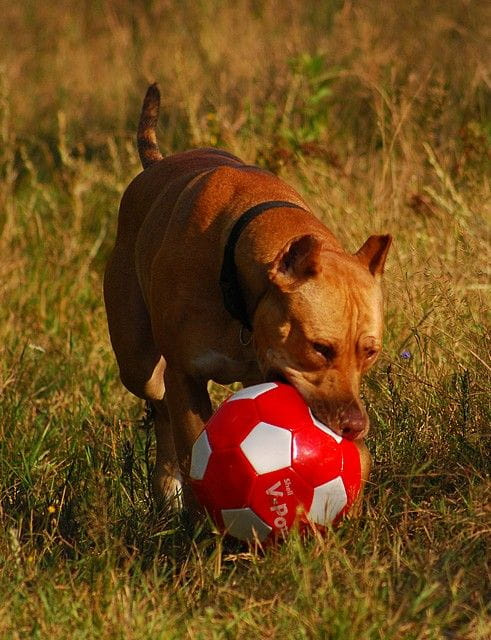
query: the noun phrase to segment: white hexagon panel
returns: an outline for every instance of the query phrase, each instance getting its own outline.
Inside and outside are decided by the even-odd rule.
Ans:
[[[311,506],[307,516],[315,523],[323,526],[333,521],[340,512],[347,504],[347,495],[341,476],[338,477],[315,488]]]
[[[265,393],[274,389],[278,386],[276,383],[264,383],[255,385],[241,389],[228,398],[228,402],[239,400],[250,399],[254,399]]]
[[[292,434],[286,429],[264,422],[259,422],[249,433],[240,445],[240,448],[250,463],[258,474],[263,474],[275,471],[290,466],[291,462]]]
[[[221,514],[228,533],[237,538],[244,541],[253,541],[256,537],[260,541],[265,540],[273,529],[267,524],[253,511],[249,508],[241,508],[239,509],[222,509]]]
[[[333,438],[338,444],[342,441],[342,437],[316,418],[314,416],[312,412],[309,407],[309,412],[313,422],[315,426],[325,433]]]
[[[190,468],[190,477],[195,480],[199,480],[203,479],[208,463],[210,457],[212,452],[210,444],[205,430],[198,437],[193,445]]]

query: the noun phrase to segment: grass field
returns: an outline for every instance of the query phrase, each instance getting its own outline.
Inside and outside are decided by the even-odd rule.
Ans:
[[[467,0],[401,1],[187,0],[61,0],[55,3],[22,0],[1,6],[0,47],[0,639],[219,639],[306,638],[350,640],[485,640],[491,637],[487,546],[490,539],[489,428],[489,231],[490,196],[489,23],[486,3]],[[391,232],[396,240],[386,269],[386,332],[383,358],[367,379],[363,391],[373,425],[368,444],[376,462],[363,516],[322,538],[302,542],[294,534],[283,547],[256,554],[225,541],[206,528],[194,533],[176,515],[155,512],[148,486],[155,442],[141,403],[122,388],[108,340],[101,295],[101,275],[114,238],[118,202],[125,185],[139,170],[134,138],[140,103],[148,82],[159,80],[164,100],[158,138],[165,153],[199,145],[218,145],[275,171],[296,187],[349,250],[356,250],[369,233]],[[216,403],[230,391],[215,385],[213,395]]]

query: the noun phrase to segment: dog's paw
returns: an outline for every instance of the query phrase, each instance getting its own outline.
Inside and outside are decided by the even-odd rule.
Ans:
[[[171,508],[178,511],[182,511],[184,505],[183,492],[183,486],[181,474],[177,471],[173,473],[161,472],[155,472],[153,479],[153,491],[155,501],[159,509],[167,508]]]

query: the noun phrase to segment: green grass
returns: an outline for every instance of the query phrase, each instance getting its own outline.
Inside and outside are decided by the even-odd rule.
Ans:
[[[0,552],[0,638],[107,639],[310,638],[352,640],[486,640],[491,634],[486,556],[491,529],[489,515],[489,273],[489,119],[484,4],[460,2],[268,2],[84,2],[34,3],[27,0],[4,8],[0,29]],[[396,240],[385,272],[386,328],[384,356],[362,390],[373,422],[368,444],[376,461],[362,517],[325,536],[302,540],[294,535],[282,547],[259,553],[221,539],[206,523],[198,531],[173,513],[156,513],[148,486],[155,444],[142,404],[122,388],[109,343],[101,297],[101,275],[114,237],[119,196],[139,167],[133,140],[140,102],[148,80],[160,80],[164,99],[159,136],[165,153],[201,144],[219,145],[274,170],[297,188],[348,249],[355,251],[370,232],[391,232]],[[217,404],[229,390],[215,386],[211,392]]]

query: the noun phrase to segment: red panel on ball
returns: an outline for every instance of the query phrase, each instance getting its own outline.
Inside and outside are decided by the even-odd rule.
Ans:
[[[277,388],[263,394],[256,398],[257,410],[261,420],[275,425],[287,428],[291,430],[296,430],[311,422],[310,415],[306,404],[302,397],[294,387],[284,384],[278,384]]]
[[[301,513],[309,510],[312,500],[313,490],[291,467],[258,476],[254,483],[251,494],[251,507],[257,515],[273,528],[273,536],[281,536],[286,534]]]
[[[316,427],[310,421],[310,425],[294,434],[292,452],[292,466],[301,476],[307,482],[314,487],[321,485],[339,476],[342,470],[342,464],[343,460],[341,447],[333,438]]]
[[[251,487],[257,475],[239,448],[225,450],[212,452],[203,480],[196,484],[200,485],[200,493],[206,492],[206,499],[205,504],[209,510],[214,510],[248,507]]]
[[[208,422],[206,428],[210,444],[213,450],[220,449],[226,449],[238,446],[251,430],[260,420],[256,409],[255,400],[247,399],[242,400],[230,401],[225,401],[215,413]]]

